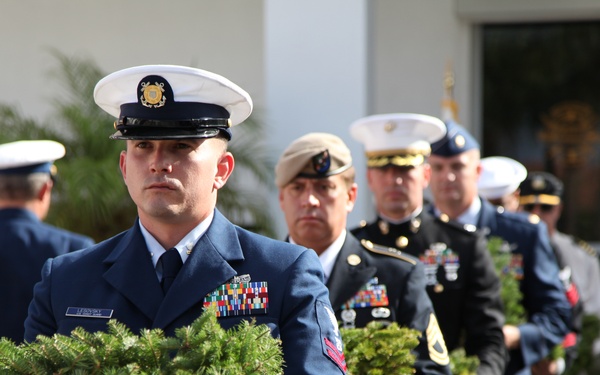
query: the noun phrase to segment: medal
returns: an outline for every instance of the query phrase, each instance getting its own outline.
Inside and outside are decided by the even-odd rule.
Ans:
[[[345,309],[341,311],[341,316],[343,323],[343,328],[355,328],[356,312],[354,309]]]

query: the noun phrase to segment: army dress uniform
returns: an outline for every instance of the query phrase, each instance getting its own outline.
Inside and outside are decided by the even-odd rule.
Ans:
[[[381,218],[364,226],[353,229],[352,233],[359,239],[365,239],[381,245],[397,248],[404,253],[417,257],[424,265],[428,294],[433,304],[449,352],[463,345],[467,355],[477,355],[480,360],[480,373],[498,373],[505,361],[505,350],[502,329],[504,319],[500,297],[500,283],[483,237],[458,225],[443,222],[424,211],[414,218],[400,224],[391,224]]]
[[[307,133],[294,140],[283,152],[275,167],[275,184],[280,190],[280,205],[284,213],[289,232],[288,241],[314,248],[323,267],[330,298],[338,323],[344,328],[364,328],[369,322],[377,321],[387,325],[394,322],[400,326],[415,329],[421,334],[418,343],[413,352],[415,356],[414,370],[417,375],[430,374],[450,374],[448,353],[430,300],[425,290],[423,267],[415,258],[400,253],[394,249],[375,245],[367,241],[361,243],[346,230],[347,216],[354,203],[355,195],[354,171],[351,152],[340,137],[329,133]],[[317,219],[307,221],[307,216]]]
[[[57,257],[46,262],[42,271],[42,280],[35,286],[33,299],[25,325],[25,339],[32,342],[39,335],[50,336],[55,333],[67,335],[76,327],[82,327],[89,332],[106,331],[108,319],[115,319],[137,334],[144,329],[162,329],[167,336],[172,336],[176,329],[189,325],[201,315],[207,306],[217,306],[217,321],[225,329],[235,327],[245,320],[267,325],[274,337],[281,339],[285,374],[346,374],[343,344],[323,279],[323,272],[317,257],[312,250],[262,236],[240,228],[229,221],[216,209],[212,209],[205,220],[200,223],[172,249],[167,251],[144,229],[139,218],[129,230],[87,249]],[[103,109],[117,117],[115,139],[150,140],[165,140],[220,137],[231,138],[230,127],[239,124],[251,114],[252,102],[247,93],[224,77],[198,69],[169,65],[149,65],[122,70],[107,76],[96,85],[94,99]],[[175,255],[179,252],[180,269],[167,291],[159,280],[159,264],[165,277],[168,262],[156,262],[151,248]]]
[[[331,302],[338,320],[344,328],[362,328],[372,321],[379,321],[385,323],[396,322],[401,326],[412,328],[422,333],[416,350],[418,354],[415,366],[416,374],[449,374],[449,359],[443,336],[440,330],[432,304],[425,291],[425,280],[422,264],[412,257],[390,248],[374,244],[369,241],[359,242],[355,237],[348,233],[326,285],[329,289]]]

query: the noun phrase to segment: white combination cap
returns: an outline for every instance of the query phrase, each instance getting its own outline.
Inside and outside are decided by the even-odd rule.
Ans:
[[[53,162],[65,156],[65,147],[59,142],[48,140],[24,140],[2,144],[0,146],[0,174],[26,174],[42,172],[51,173]]]
[[[405,166],[416,166],[422,164],[431,151],[430,145],[443,137],[446,131],[446,126],[440,119],[427,115],[408,113],[392,113],[390,114],[381,114],[365,117],[355,121],[350,127],[350,132],[353,138],[363,144],[367,158],[367,167],[384,167],[388,165]]]
[[[213,137],[220,133],[231,139],[230,127],[239,124],[249,117],[252,111],[253,103],[248,93],[229,80],[215,73],[195,68],[172,65],[144,65],[117,71],[100,80],[94,89],[94,99],[98,106],[111,115],[118,119],[115,123],[116,133],[110,138],[117,139],[159,139],[182,138],[206,138]]]
[[[525,179],[527,176],[527,171],[525,167],[517,161],[510,158],[499,156],[494,156],[481,159],[481,163],[482,171],[478,183],[479,194],[486,199],[498,199],[514,192]]]

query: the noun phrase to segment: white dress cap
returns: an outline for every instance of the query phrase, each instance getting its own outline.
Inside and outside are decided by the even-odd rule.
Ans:
[[[431,116],[409,113],[393,113],[391,114],[381,114],[365,117],[355,121],[350,127],[350,132],[353,138],[363,144],[367,155],[393,155],[411,153],[419,153],[428,155],[430,151],[430,144],[442,138],[446,130],[444,123],[439,119]]]
[[[494,156],[481,159],[481,163],[482,171],[478,183],[479,194],[486,199],[498,199],[514,192],[525,179],[527,175],[527,170],[522,164],[513,159],[501,156]]]
[[[248,93],[232,82],[218,74],[195,68],[172,65],[144,65],[121,70],[108,75],[98,82],[94,90],[94,99],[98,106],[111,115],[119,119],[115,123],[116,132],[111,138],[115,139],[172,138],[195,137],[213,137],[221,131],[227,134],[231,138],[229,127],[239,124],[249,117],[252,111],[253,103]]]
[[[0,173],[8,174],[15,173],[20,173],[49,172],[51,163],[61,158],[65,155],[65,148],[62,144],[55,141],[47,140],[25,140],[1,144],[0,147]]]

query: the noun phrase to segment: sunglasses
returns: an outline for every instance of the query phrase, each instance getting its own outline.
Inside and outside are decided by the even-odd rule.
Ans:
[[[542,204],[525,204],[521,207],[526,211],[531,212],[536,208],[534,207],[539,207],[541,212],[546,213],[550,212],[555,206],[556,205]]]

